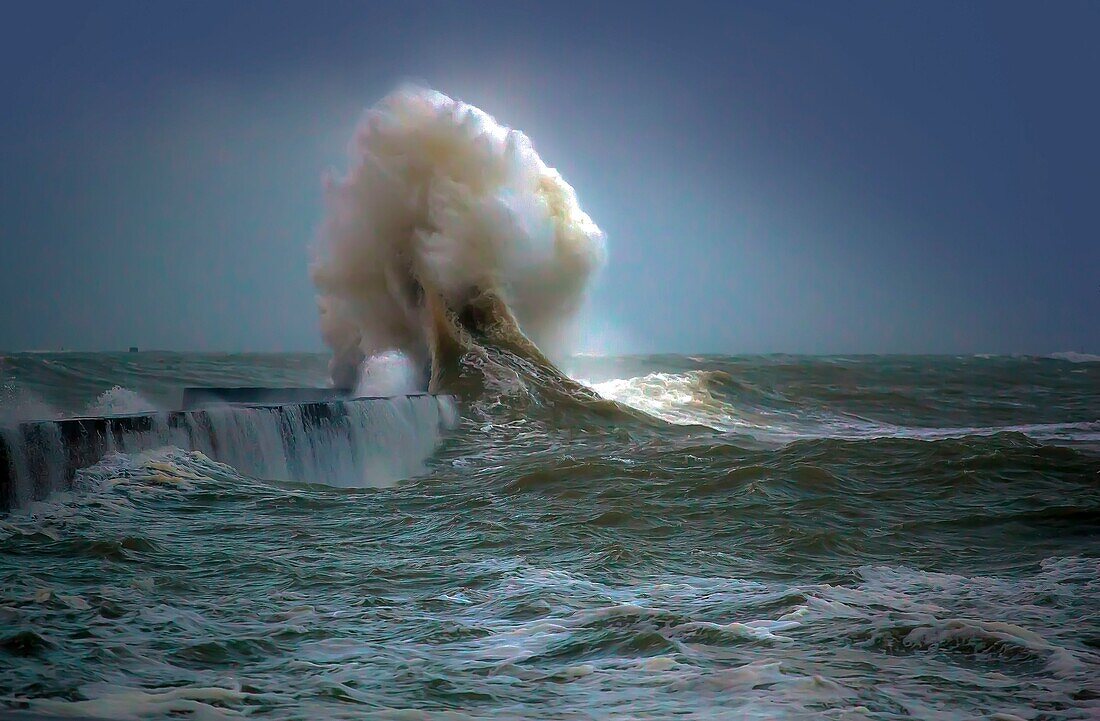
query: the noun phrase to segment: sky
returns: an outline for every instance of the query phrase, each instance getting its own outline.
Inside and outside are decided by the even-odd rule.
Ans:
[[[322,213],[321,176],[347,167],[346,145],[363,110],[405,81],[420,82],[479,107],[530,136],[539,154],[575,187],[583,207],[608,235],[609,260],[592,291],[584,347],[603,352],[833,353],[1100,353],[1100,92],[1100,3],[924,2],[435,2],[60,2],[8,2],[0,39],[0,348],[109,350],[129,347],[210,351],[322,350],[307,263]]]

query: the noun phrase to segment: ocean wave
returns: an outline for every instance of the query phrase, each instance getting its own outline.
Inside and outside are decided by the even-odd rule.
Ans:
[[[113,454],[79,474],[79,490],[32,503],[0,519],[0,638],[2,706],[56,714],[104,710],[138,717],[243,715],[276,718],[531,718],[548,714],[581,718],[933,718],[1083,718],[1096,710],[1097,626],[1092,610],[1100,596],[1095,540],[1098,455],[1077,440],[1097,432],[1092,369],[1035,360],[786,360],[781,364],[742,358],[665,356],[590,360],[617,380],[606,394],[635,400],[666,419],[645,425],[622,413],[592,423],[591,406],[548,393],[541,405],[508,395],[461,405],[463,419],[419,478],[381,489],[338,490],[317,484],[336,454],[294,446],[294,454],[312,453],[319,470],[287,483],[276,466],[250,474],[247,455],[228,465],[171,446]],[[250,378],[287,363],[197,359],[204,379]],[[259,435],[222,416],[227,446],[254,450],[280,438],[281,426]],[[82,408],[103,389],[104,372],[87,372],[89,395],[66,407]],[[514,365],[540,394],[540,369]],[[145,392],[139,363],[123,385]],[[400,452],[394,439],[380,444],[386,453]],[[33,366],[49,382],[55,370]],[[96,687],[123,678],[127,687]]]
[[[815,403],[801,405],[784,397],[781,411],[777,406],[775,394],[768,396],[736,382],[729,372],[700,370],[680,373],[656,372],[634,377],[611,379],[597,382],[582,378],[578,380],[604,397],[626,405],[673,424],[705,426],[720,431],[746,433],[764,441],[789,442],[813,438],[829,438],[849,440],[895,439],[940,440],[1017,433],[1039,441],[1053,443],[1100,443],[1100,420],[1052,423],[1034,423],[976,426],[921,427],[892,424],[844,413],[824,411]],[[740,404],[728,399],[738,396],[744,397],[746,389],[753,392],[753,404]]]
[[[1100,355],[1069,351],[1048,354],[1047,358],[1066,361],[1072,363],[1100,363]]]
[[[772,427],[767,420],[747,408],[739,408],[718,396],[722,391],[730,388],[735,382],[728,372],[700,370],[681,373],[655,372],[641,376],[600,381],[578,378],[579,382],[593,389],[603,397],[629,406],[672,424],[683,425],[700,425],[724,431],[740,431],[767,430]]]
[[[1086,677],[1100,662],[1100,655],[1083,643],[1055,642],[1064,635],[1063,619],[1055,617],[1045,600],[1051,596],[1085,591],[1074,586],[1082,571],[1093,574],[1099,569],[1094,559],[1047,559],[1037,574],[1025,580],[933,572],[904,567],[864,567],[858,572],[863,582],[856,587],[825,586],[812,590],[806,602],[783,617],[812,627],[824,619],[847,619],[852,641],[888,651],[938,651],[982,655],[1007,663],[1038,663],[1059,678],[1072,679]],[[1096,593],[1095,580],[1090,580],[1089,593]]]
[[[1038,441],[1048,442],[1087,443],[1100,441],[1100,421],[1061,423],[1048,423],[990,426],[948,427],[914,427],[898,426],[859,419],[838,418],[834,421],[823,425],[822,436],[847,440],[906,439],[930,441],[993,436],[1004,434],[1019,434]]]

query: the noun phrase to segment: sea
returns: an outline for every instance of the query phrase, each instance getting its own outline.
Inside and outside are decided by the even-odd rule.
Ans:
[[[571,403],[529,387],[439,402],[429,447],[415,463],[390,467],[341,465],[314,446],[309,464],[236,465],[167,434],[163,443],[122,444],[63,485],[20,497],[0,518],[0,715],[129,719],[639,719],[1100,719],[1100,357],[1066,353],[1052,356],[575,356],[562,368],[608,403]],[[0,424],[11,439],[23,423],[81,416],[161,415],[178,408],[185,386],[325,386],[327,354],[209,354],[145,353],[16,353],[3,356]],[[373,430],[357,436],[341,426],[349,444],[373,444]],[[407,452],[386,440],[381,454]]]

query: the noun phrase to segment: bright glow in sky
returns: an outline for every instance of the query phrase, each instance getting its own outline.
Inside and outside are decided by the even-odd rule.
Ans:
[[[610,259],[592,299],[592,344],[610,351],[753,352],[1100,352],[1100,252],[1094,207],[1100,161],[1100,97],[1091,90],[1100,71],[1100,4],[920,3],[571,4],[459,3],[46,3],[9,6],[0,42],[0,348],[321,350],[308,264],[310,239],[321,216],[320,176],[328,167],[344,167],[344,148],[361,111],[405,79],[416,79],[480,107],[531,137],[540,155],[576,187],[583,207],[608,235]]]

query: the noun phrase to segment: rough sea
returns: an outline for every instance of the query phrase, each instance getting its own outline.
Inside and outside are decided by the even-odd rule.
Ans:
[[[905,357],[689,356],[577,357],[565,369],[604,396],[648,414],[611,413],[522,393],[459,403],[455,422],[414,478],[344,478],[341,485],[256,475],[179,446],[115,453],[78,473],[74,487],[0,514],[0,711],[98,718],[447,719],[1100,719],[1100,358],[1067,354],[1055,357]],[[325,386],[327,355],[11,354],[3,358],[3,424],[78,415],[122,414],[177,409],[184,385]]]

